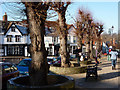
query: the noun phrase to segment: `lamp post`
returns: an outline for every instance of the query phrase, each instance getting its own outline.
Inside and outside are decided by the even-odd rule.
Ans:
[[[113,32],[114,26],[112,26],[109,30],[109,34],[111,35],[112,39],[112,46],[113,44]]]
[[[111,30],[112,34],[111,32],[112,36],[112,46],[113,44],[113,32],[114,26],[112,26]]]

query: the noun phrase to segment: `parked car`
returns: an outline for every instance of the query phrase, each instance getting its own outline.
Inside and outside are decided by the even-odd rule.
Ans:
[[[8,80],[17,76],[19,76],[19,72],[18,69],[15,64],[13,64],[9,62],[0,62],[0,78],[2,78],[2,87],[4,90],[7,86],[7,82]]]
[[[29,72],[29,67],[31,63],[31,60],[33,59],[29,58],[27,59],[22,59],[17,65],[17,67],[20,73],[20,75],[29,75],[28,70]],[[49,58],[47,58],[48,63],[49,65],[53,64],[53,59]]]
[[[17,65],[17,67],[20,73],[20,75],[29,75],[28,71],[29,69],[29,67],[31,63],[31,58],[27,58],[29,59],[22,59]]]
[[[60,56],[58,57],[53,58],[53,64],[61,64],[61,57]]]
[[[47,58],[47,61],[49,65],[53,64],[53,59],[51,58]]]

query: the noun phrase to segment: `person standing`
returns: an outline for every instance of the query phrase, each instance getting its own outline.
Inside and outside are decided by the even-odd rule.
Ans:
[[[111,58],[112,66],[112,70],[116,70],[116,64],[118,52],[115,50],[115,47],[113,47],[110,53],[109,53],[111,57],[109,58]]]

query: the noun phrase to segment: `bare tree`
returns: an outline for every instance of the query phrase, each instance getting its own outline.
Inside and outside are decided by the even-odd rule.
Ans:
[[[96,33],[96,38],[97,36],[96,42],[96,46],[99,52],[100,50],[101,52],[101,35],[103,31],[103,24],[97,23],[96,24],[96,31],[95,29]]]
[[[51,9],[57,12],[58,16],[59,30],[60,44],[60,50],[59,50],[61,57],[61,66],[64,67],[68,67],[69,65],[69,58],[68,57],[69,55],[67,51],[67,32],[68,34],[67,28],[65,15],[67,8],[71,3],[69,2],[52,2],[51,5]]]
[[[85,10],[79,9],[78,15],[76,23],[76,31],[75,31],[77,38],[77,42],[79,43],[77,43],[80,48],[82,45],[82,40],[85,39],[86,43],[86,52],[88,53],[88,57],[93,58],[93,42],[96,41],[97,43],[98,48],[100,48],[100,44],[101,44],[100,40],[100,36],[103,31],[103,25],[98,23],[95,23],[92,18],[91,14],[89,12],[85,12]]]
[[[23,2],[17,3],[4,3],[4,5],[10,14],[11,15],[17,16],[15,18],[15,19],[19,19],[24,18],[21,16],[27,16],[27,19],[29,27],[30,36],[31,42],[30,49],[31,49],[30,51],[32,59],[31,64],[29,70],[30,80],[31,86],[37,86],[44,85],[48,84],[47,79],[48,68],[47,57],[47,53],[45,47],[44,41],[45,29],[45,23],[47,16],[47,10],[48,12],[50,2],[45,2],[44,0],[40,2],[28,2],[25,0]]]
[[[30,33],[31,43],[31,47],[30,45],[31,50],[31,54],[32,58],[31,67],[29,68],[29,72],[31,84],[32,85],[36,86],[43,85],[47,84],[47,78],[48,68],[47,57],[47,53],[45,47],[44,41],[45,29],[45,21],[47,17],[47,11],[49,7],[49,2],[24,2],[26,9],[26,13],[29,26]]]
[[[86,33],[85,18],[85,12],[80,10],[80,8],[78,14],[76,21],[75,20],[76,23],[75,24],[76,26],[75,33],[77,37],[77,42],[78,48],[79,46],[82,50],[82,41],[84,38],[84,36]]]

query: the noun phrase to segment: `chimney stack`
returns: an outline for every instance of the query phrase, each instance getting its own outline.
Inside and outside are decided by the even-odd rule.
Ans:
[[[5,11],[5,15],[3,17],[3,21],[7,22],[7,13]]]

